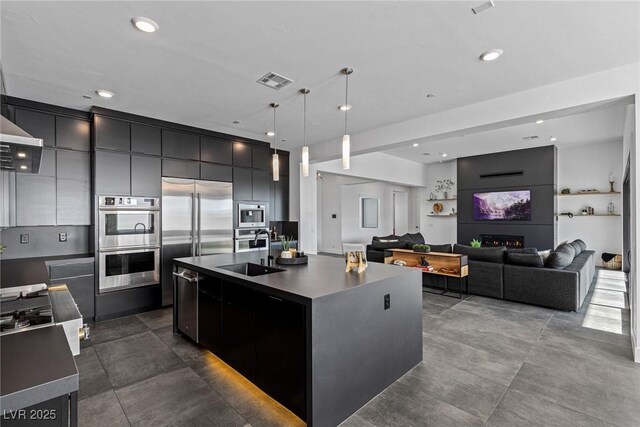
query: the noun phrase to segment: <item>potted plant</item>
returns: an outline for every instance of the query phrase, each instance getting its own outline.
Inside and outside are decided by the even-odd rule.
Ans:
[[[415,252],[426,253],[430,252],[430,246],[425,244],[415,244],[412,246],[412,250]]]
[[[292,258],[291,248],[292,240],[293,242],[293,237],[288,237],[284,235],[282,235],[281,237],[280,235],[280,240],[283,246],[283,249],[281,253],[281,258]]]
[[[481,242],[479,240],[475,239],[473,239],[470,243],[471,247],[476,248],[480,248],[481,246]]]
[[[448,190],[449,190],[456,184],[450,179],[447,179],[443,180],[439,180],[437,181],[437,185],[435,187],[435,191],[439,193],[441,191],[443,191],[443,195],[444,195],[443,199],[449,199],[448,194]]]

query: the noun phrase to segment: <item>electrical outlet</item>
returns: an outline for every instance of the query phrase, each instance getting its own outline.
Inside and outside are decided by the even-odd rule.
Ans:
[[[332,214],[332,219],[336,219],[337,218],[337,214]]]
[[[29,242],[29,234],[20,234],[20,243],[23,244],[28,244]]]
[[[59,233],[59,242],[67,242],[67,234],[66,232],[63,232]]]
[[[386,310],[390,308],[390,294],[386,294],[385,296],[384,294],[384,310]]]

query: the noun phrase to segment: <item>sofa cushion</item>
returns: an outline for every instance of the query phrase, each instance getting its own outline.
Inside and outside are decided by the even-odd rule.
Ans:
[[[575,252],[574,248],[570,245],[566,244],[560,244],[555,250],[550,253],[545,262],[545,267],[556,269],[563,269],[570,265],[575,257]]]
[[[429,244],[427,243],[428,246],[430,246],[430,251],[432,252],[447,253],[451,253],[452,251],[452,245],[450,244]]]
[[[536,253],[524,253],[520,252],[506,251],[506,263],[508,264],[524,266],[533,267],[544,267],[544,263],[542,257]]]
[[[391,234],[393,235],[383,236],[374,236],[372,240],[372,243],[376,241],[387,242],[394,241],[398,241],[400,237],[400,236],[395,235]]]
[[[406,248],[406,242],[397,240],[382,241],[380,240],[373,240],[372,243],[373,248],[376,250],[394,249],[401,248]]]
[[[411,244],[406,246],[408,247],[412,246],[414,244],[424,244],[425,240],[423,236],[420,232],[412,234],[410,233],[403,234],[405,235],[400,236],[400,240],[403,240]]]
[[[504,254],[507,248],[503,247],[487,247],[475,248],[464,245],[455,244],[453,250],[454,253],[466,255],[468,256],[470,260],[498,263],[504,263]]]
[[[573,241],[578,244],[581,248],[581,252],[587,249],[587,245],[586,244],[583,240],[579,239],[577,239]]]
[[[582,248],[580,244],[574,241],[575,242],[569,242],[568,244],[572,246],[575,252],[576,257],[578,255],[582,252]]]
[[[552,250],[550,249],[542,251],[538,251],[538,253],[542,258],[544,263],[549,256]]]

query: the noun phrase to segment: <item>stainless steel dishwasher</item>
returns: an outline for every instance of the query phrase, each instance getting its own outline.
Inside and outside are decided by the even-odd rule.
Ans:
[[[176,329],[198,343],[198,282],[199,278],[198,273],[178,266],[178,270],[173,272],[176,292],[175,311],[174,317],[176,324]]]

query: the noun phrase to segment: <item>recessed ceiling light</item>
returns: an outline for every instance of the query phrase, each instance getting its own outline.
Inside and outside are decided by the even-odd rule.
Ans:
[[[26,153],[24,152],[17,152],[17,157],[22,158],[26,158]]]
[[[352,106],[350,105],[340,105],[338,108],[342,111],[347,111],[351,110]]]
[[[158,30],[159,28],[158,24],[154,21],[148,18],[144,17],[135,17],[131,19],[132,24],[139,30],[148,33],[152,33]]]
[[[550,137],[549,140],[553,142],[557,140],[557,137]]]
[[[413,147],[417,147],[420,145],[417,143],[413,143],[412,145]]]
[[[97,89],[99,90],[96,90],[96,94],[104,98],[112,98],[114,95],[114,93],[106,90],[101,89]]]
[[[425,96],[428,98],[433,98],[436,96],[432,93],[430,93]]]
[[[265,133],[268,137],[272,137],[275,136],[275,132],[271,131],[269,131]]]
[[[443,157],[447,157],[447,154],[446,153],[442,153],[441,156]]]
[[[27,166],[25,165],[21,165],[20,168],[22,170],[27,170]]]
[[[243,121],[239,120],[235,120],[231,123],[235,124],[239,124]]]
[[[541,124],[545,121],[541,119],[538,120],[537,119],[535,123],[537,124]]]
[[[492,49],[482,53],[479,58],[480,60],[485,61],[492,61],[498,58],[499,57],[503,54],[503,50],[499,49]]]

